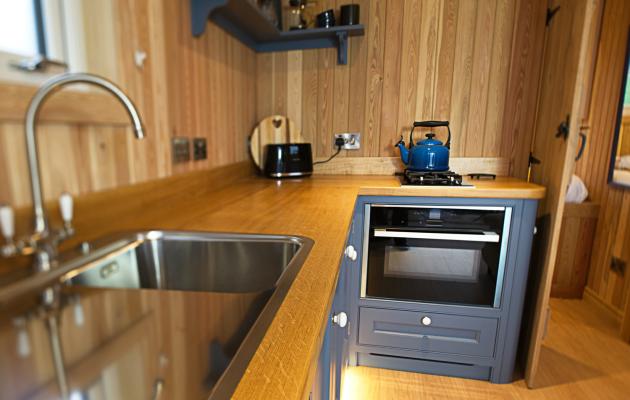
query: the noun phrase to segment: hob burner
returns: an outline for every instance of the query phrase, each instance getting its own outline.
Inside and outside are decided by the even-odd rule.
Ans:
[[[430,172],[413,171],[406,169],[402,175],[402,183],[405,185],[423,185],[446,186],[468,186],[463,181],[462,176],[452,171]]]

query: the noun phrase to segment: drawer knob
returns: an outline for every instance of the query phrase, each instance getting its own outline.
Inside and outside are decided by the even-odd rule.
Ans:
[[[335,315],[334,315],[332,319],[333,323],[337,325],[342,328],[346,327],[348,322],[348,317],[346,313],[345,312],[341,312]]]
[[[421,321],[422,325],[427,326],[431,325],[432,321],[431,317],[425,316],[421,318]]]
[[[347,246],[344,253],[350,260],[355,261],[356,261],[358,254],[354,247],[352,245],[348,245],[350,246]]]

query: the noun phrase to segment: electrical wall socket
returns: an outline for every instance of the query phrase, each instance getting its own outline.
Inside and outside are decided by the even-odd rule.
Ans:
[[[185,137],[174,137],[171,139],[172,147],[172,151],[173,163],[180,163],[190,161],[191,157],[190,152],[190,142],[189,138]]]
[[[626,268],[626,263],[623,259],[616,257],[613,256],[611,259],[611,265],[610,263],[611,270],[617,273],[621,276],[624,276]]]
[[[202,160],[207,159],[207,139],[198,137],[193,139],[193,159],[196,160]]]
[[[344,142],[342,149],[349,150],[356,150],[360,149],[360,133],[343,133],[339,134],[335,134],[333,139],[343,138]],[[336,150],[335,142],[333,140],[333,146]]]

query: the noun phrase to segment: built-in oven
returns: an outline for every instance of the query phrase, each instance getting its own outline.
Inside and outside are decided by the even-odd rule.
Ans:
[[[512,212],[512,207],[424,206],[367,204],[365,208],[364,250],[362,263],[361,298],[479,306],[484,307],[499,307],[503,285],[509,229]]]

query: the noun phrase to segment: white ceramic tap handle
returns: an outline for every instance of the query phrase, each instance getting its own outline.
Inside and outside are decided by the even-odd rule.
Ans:
[[[68,193],[64,191],[59,198],[59,205],[62,219],[65,224],[70,224],[73,218],[73,200],[72,196]]]
[[[14,236],[15,232],[15,227],[14,210],[9,206],[5,205],[0,207],[0,227],[2,234],[7,241],[11,242]]]
[[[14,327],[17,329],[17,354],[22,358],[27,358],[31,353],[30,339],[29,334],[27,328],[27,319],[24,317],[18,317],[13,320]]]
[[[80,297],[77,297],[75,303],[73,307],[74,320],[75,324],[79,327],[84,325],[85,321],[83,309]]]
[[[22,358],[27,358],[31,353],[30,340],[28,331],[24,328],[22,328],[18,331],[17,342],[17,351],[18,355]]]

